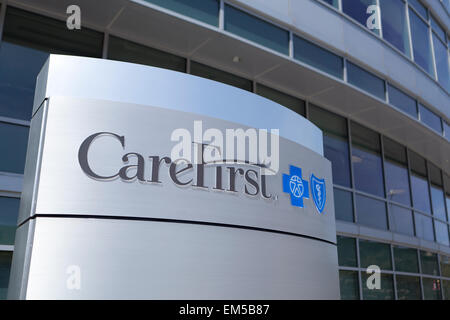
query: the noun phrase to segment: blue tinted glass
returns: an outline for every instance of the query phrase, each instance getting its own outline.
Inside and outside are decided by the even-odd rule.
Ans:
[[[438,186],[431,185],[431,195],[433,214],[436,217],[442,220],[446,221],[445,203],[444,198],[444,194],[441,188],[437,187]]]
[[[444,30],[440,25],[431,14],[431,25],[433,30],[440,36],[443,41],[445,41],[446,37],[446,34]]]
[[[0,197],[0,245],[14,245],[15,232],[17,224],[18,215],[20,200],[19,198]]]
[[[3,41],[0,47],[0,115],[6,117],[17,118],[25,120],[30,120],[31,116],[34,94],[36,77],[48,57],[48,53]]]
[[[390,205],[390,215],[392,220],[392,224],[391,229],[396,232],[412,236],[414,236],[414,225],[413,220],[412,211],[404,208],[393,205]]]
[[[228,5],[225,5],[225,30],[250,40],[274,50],[287,55],[289,52],[289,33],[285,30],[276,26]]]
[[[354,176],[355,184],[356,189],[383,197],[384,193],[382,170],[382,166],[381,157],[376,153],[353,146],[352,151],[352,160],[354,172]]]
[[[9,281],[11,264],[12,258],[12,252],[10,252],[0,251],[0,300],[2,300],[6,299]]]
[[[437,38],[435,34],[433,34],[433,41],[437,73],[438,81],[450,94],[450,87],[449,62],[447,53],[447,49],[444,43],[443,43]]]
[[[448,228],[447,224],[434,220],[435,226],[436,237],[436,241],[441,244],[447,245],[448,247],[449,243],[449,237]]]
[[[415,118],[417,118],[417,111],[416,100],[407,95],[393,86],[389,84],[388,85],[389,103],[410,115],[414,117]]]
[[[387,231],[387,226],[386,207],[385,202],[380,201],[360,195],[356,195],[355,201],[356,199],[357,222],[362,225],[374,228],[382,229]]]
[[[340,57],[310,42],[294,35],[294,58],[298,60],[314,67],[320,70],[339,78],[343,78],[343,59]]]
[[[415,213],[415,217],[416,235],[417,237],[430,241],[434,241],[434,234],[432,220],[431,218],[421,214],[417,213]]]
[[[388,199],[394,201],[402,203],[406,205],[411,205],[410,196],[410,192],[408,174],[407,168],[395,162],[386,160],[385,163],[385,171],[387,190],[387,195]]]
[[[336,219],[349,222],[354,222],[353,207],[352,197],[352,193],[335,188],[334,189],[335,214]]]
[[[345,186],[350,186],[350,172],[349,153],[349,149],[348,142],[341,138],[329,135],[324,135],[323,139],[324,141],[324,154],[326,158],[332,162],[333,178],[333,183]]]
[[[427,10],[425,6],[421,4],[419,0],[408,0],[409,4],[425,19],[427,20],[428,16]]]
[[[327,3],[335,7],[336,8],[338,8],[338,0],[322,0],[322,1]]]
[[[4,123],[0,122],[0,137],[7,137],[7,139],[0,139],[0,153],[2,156],[0,159],[0,171],[16,173],[22,174],[24,170],[29,128],[22,126]]]
[[[426,70],[429,74],[434,75],[434,72],[432,63],[430,42],[428,30],[428,25],[423,21],[410,9],[410,16],[411,34],[413,46],[414,60],[416,63]]]
[[[428,213],[431,213],[430,202],[428,187],[428,183],[426,179],[418,176],[414,174],[411,174],[411,187],[413,202],[415,208]]]
[[[443,121],[445,136],[448,141],[450,141],[450,125],[445,121]]]
[[[348,82],[365,91],[370,93],[375,96],[385,101],[385,85],[384,81],[380,78],[376,76],[349,62],[347,62],[347,74]]]
[[[372,15],[366,11],[370,5],[376,5],[376,0],[342,0],[342,8],[343,12],[350,16],[364,26],[368,25],[367,24],[367,20]],[[372,31],[379,34],[379,30],[373,29]]]
[[[149,2],[174,11],[190,17],[212,25],[217,26],[218,24],[219,8],[219,0],[188,0],[190,1],[182,0],[144,0]]]
[[[381,19],[383,31],[383,38],[385,39],[397,48],[408,56],[410,56],[410,51],[408,29],[406,20],[405,3],[401,0],[380,0]]]
[[[429,126],[440,134],[442,134],[442,129],[441,120],[439,116],[438,116],[427,108],[420,104],[419,105],[420,113],[420,117],[421,121]]]

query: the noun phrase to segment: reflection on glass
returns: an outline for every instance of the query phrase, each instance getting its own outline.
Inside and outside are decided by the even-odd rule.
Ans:
[[[415,118],[417,118],[417,107],[416,100],[390,84],[388,84],[389,103]]]
[[[367,13],[367,10],[370,5],[376,5],[377,0],[342,0],[342,8],[343,12],[350,16],[364,26],[366,26],[367,21],[371,14]],[[373,28],[372,32],[379,34],[379,30]]]
[[[422,278],[423,287],[424,293],[424,299],[427,300],[440,300],[441,298],[441,280],[437,279],[429,278]]]
[[[20,198],[0,197],[0,245],[14,245],[16,226],[17,228],[17,223],[20,200]]]
[[[8,137],[0,140],[0,154],[2,155],[0,158],[0,171],[16,173],[22,174],[24,172],[25,160],[27,147],[29,128],[24,126],[17,125],[0,122],[0,137]]]
[[[414,225],[413,220],[412,211],[401,207],[390,204],[390,214],[392,219],[392,223],[391,230],[400,233],[412,236],[414,236]]]
[[[347,79],[349,83],[379,98],[380,99],[385,100],[385,84],[384,80],[361,68],[355,65],[350,62],[347,62]]]
[[[409,43],[409,39],[406,19],[405,4],[402,0],[380,0],[379,2],[381,14],[381,19],[383,31],[383,38],[385,39],[397,48],[408,56],[410,56]]]
[[[431,213],[430,202],[428,187],[428,182],[426,179],[415,174],[411,174],[411,186],[413,202],[414,208],[415,208],[428,213]]]
[[[433,212],[433,215],[438,218],[444,221],[446,221],[446,214],[444,198],[444,194],[441,188],[437,187],[438,186],[431,185],[431,196]]]
[[[420,112],[420,117],[421,121],[437,132],[437,133],[442,134],[442,126],[440,117],[421,104],[419,104]]]
[[[434,72],[431,55],[431,51],[430,40],[428,30],[428,26],[416,13],[409,9],[410,22],[411,28],[411,36],[413,45],[414,61],[424,69],[431,75],[434,76]]]
[[[434,220],[436,237],[436,241],[439,243],[449,246],[449,235],[448,228],[447,224]]]
[[[359,299],[359,294],[358,273],[355,271],[350,271],[341,270],[339,271],[340,285],[340,294],[341,300],[355,300]]]
[[[432,220],[431,218],[421,214],[417,213],[415,213],[415,214],[416,236],[423,239],[430,241],[434,241],[434,234]]]
[[[409,4],[426,20],[428,19],[428,12],[426,7],[418,0],[408,0]]]
[[[404,272],[419,273],[418,257],[417,250],[413,248],[404,247],[398,246],[394,246],[394,252],[395,270],[397,271]]]
[[[445,45],[441,40],[437,38],[433,32],[433,41],[434,49],[436,64],[437,74],[439,83],[450,93],[450,87],[449,62],[447,54],[447,49]]]
[[[407,168],[395,162],[386,159],[384,168],[385,168],[386,177],[387,193],[387,197],[389,200],[405,204],[406,205],[411,205],[410,196],[410,192],[408,174]]]
[[[400,275],[396,275],[396,279],[397,291],[398,300],[421,300],[420,279],[417,277],[413,277]]]
[[[390,245],[382,243],[359,239],[360,260],[361,268],[366,268],[372,265],[377,265],[383,270],[392,270],[391,256]]]
[[[420,259],[421,263],[422,273],[431,275],[436,276],[440,275],[439,274],[439,270],[438,263],[437,254],[426,251],[420,251]]]
[[[363,300],[394,300],[393,278],[392,275],[386,274],[381,274],[381,288],[376,290],[370,290],[365,284],[363,287]],[[366,283],[369,276],[371,276],[364,272],[362,274],[362,283]]]
[[[337,237],[338,258],[339,266],[357,267],[356,246],[356,240],[357,239],[340,236]]]
[[[352,198],[352,193],[335,188],[334,189],[335,212],[335,216],[337,220],[347,221],[350,222],[354,222],[354,216]]]
[[[357,223],[362,225],[374,228],[382,229],[387,231],[386,203],[382,201],[377,200],[363,196],[357,194],[355,199],[356,201]]]
[[[5,300],[7,296],[7,292],[8,288],[12,256],[12,252],[10,252],[0,251],[0,300]]]
[[[450,278],[450,256],[446,256],[442,255],[440,256],[441,268],[441,272],[442,276]]]

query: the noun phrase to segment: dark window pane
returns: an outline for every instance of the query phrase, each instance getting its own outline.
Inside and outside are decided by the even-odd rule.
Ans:
[[[450,258],[449,256],[445,256],[441,255],[440,257],[441,267],[441,272],[442,276],[450,278]]]
[[[450,280],[443,280],[442,282],[443,288],[445,299],[446,300],[450,300]]]
[[[428,15],[426,7],[422,4],[421,4],[419,0],[408,0],[409,4],[426,20],[428,19]]]
[[[420,117],[421,121],[427,125],[440,134],[442,134],[442,126],[440,117],[438,116],[427,108],[420,104],[419,103],[420,113]]]
[[[418,257],[417,250],[413,248],[409,248],[405,247],[395,246],[394,248],[394,252],[395,270],[397,271],[404,272],[419,273]]]
[[[298,60],[314,67],[322,71],[332,75],[339,78],[343,78],[343,59],[337,55],[310,42],[304,39],[294,35],[294,58]]]
[[[309,120],[318,126],[323,131],[324,141],[324,154],[326,158],[332,162],[333,183],[348,187],[351,187],[350,178],[349,147],[348,143],[347,124],[346,119],[327,111],[312,105],[310,105],[309,112]]]
[[[340,220],[350,222],[354,222],[353,207],[352,198],[352,193],[335,188],[334,189],[335,214],[337,220]]]
[[[433,41],[434,49],[436,64],[437,74],[439,83],[450,93],[450,84],[449,65],[447,53],[447,49],[444,43],[439,40],[433,32]]]
[[[430,202],[429,192],[428,187],[428,181],[423,178],[412,173],[411,178],[411,187],[412,191],[413,203],[415,208],[428,213],[431,213]]]
[[[442,177],[440,169],[434,165],[432,163],[428,162],[429,171],[430,179],[431,183],[439,187],[442,187],[443,185]]]
[[[427,300],[441,300],[441,290],[440,286],[441,284],[439,279],[426,278],[422,278],[423,287],[424,293],[424,299]]]
[[[417,277],[404,276],[400,275],[396,275],[396,279],[397,291],[398,300],[421,300],[420,279]]]
[[[410,152],[409,155],[410,160],[411,168],[413,172],[426,178],[427,176],[426,160],[422,157],[413,152]]]
[[[398,108],[404,112],[414,117],[415,118],[417,118],[417,110],[416,101],[412,98],[393,86],[389,84],[388,83],[389,103]]]
[[[385,39],[397,48],[408,56],[410,56],[409,38],[406,17],[405,7],[405,3],[401,0],[380,0],[381,20],[383,31],[383,38]]]
[[[282,105],[303,116],[305,116],[305,102],[302,100],[273,89],[257,83],[257,94],[258,94],[266,98],[278,103]]]
[[[412,236],[414,236],[414,225],[413,220],[412,211],[401,207],[390,204],[390,214],[392,219],[392,223],[391,230],[400,233]]]
[[[252,83],[251,81],[221,70],[220,70],[192,61],[191,64],[191,74],[213,80],[220,82],[240,88],[248,91],[252,91]]]
[[[191,0],[187,1],[183,0],[144,0],[174,11],[190,17],[212,25],[217,26],[218,24],[219,8],[219,0]]]
[[[415,213],[415,214],[416,236],[423,239],[430,241],[434,241],[434,233],[433,229],[432,220],[431,218],[421,214],[417,213]]]
[[[226,4],[225,7],[225,30],[279,52],[287,55],[289,52],[289,35],[288,31],[283,29],[240,10]]]
[[[372,265],[377,265],[383,270],[392,270],[391,255],[390,249],[390,245],[382,243],[365,240],[359,240],[360,260],[361,268],[366,268]]]
[[[385,83],[382,79],[355,65],[350,62],[347,62],[347,78],[349,83],[377,97],[385,101]]]
[[[375,132],[353,122],[351,123],[352,141],[352,161],[354,172],[355,187],[359,190],[369,193],[384,197],[384,183],[382,167],[382,163],[380,155],[380,142],[379,135]]]
[[[392,161],[386,160],[385,163],[385,171],[387,190],[387,196],[390,200],[402,203],[406,205],[411,205],[408,172],[406,167]]]
[[[18,215],[20,200],[19,198],[0,197],[0,245],[13,245],[15,238],[15,232],[17,224]]]
[[[367,12],[367,8],[371,5],[376,5],[376,0],[342,0],[342,8],[343,12],[350,16],[361,24],[366,27],[367,19],[371,16]],[[374,29],[373,32],[379,34],[378,30]]]
[[[141,45],[136,43],[111,36],[109,39],[108,59],[117,60],[135,63],[142,64],[184,72],[186,69],[186,59],[158,50]]]
[[[394,300],[393,280],[392,275],[385,274],[381,274],[381,289],[376,289],[372,290],[368,289],[367,285],[366,285],[368,278],[371,275],[364,272],[362,273],[363,289],[363,300]]]
[[[356,239],[341,236],[337,236],[338,259],[339,265],[339,266],[356,267],[357,267],[356,246]]]
[[[0,251],[0,300],[2,300],[6,299],[9,281],[11,265],[12,257],[12,252],[10,252]]]
[[[438,187],[434,185],[431,185],[431,194],[433,213],[434,216],[442,220],[446,221],[446,214],[444,198],[444,194],[441,188]]]
[[[336,8],[338,8],[339,4],[338,5],[338,0],[322,0],[322,1],[327,3],[335,7]]]
[[[356,201],[357,221],[359,224],[370,227],[380,229],[387,230],[386,206],[385,202],[359,195],[356,195]]]
[[[443,244],[449,246],[449,237],[448,228],[447,224],[434,220],[436,237],[436,241],[441,244]]]
[[[437,276],[439,275],[439,270],[438,263],[437,254],[425,251],[420,251],[421,265],[422,270],[421,268],[423,274],[427,274]]]
[[[406,166],[407,164],[407,158],[406,149],[405,147],[386,137],[383,137],[383,141],[384,153],[386,159]]]
[[[355,300],[359,299],[359,290],[358,277],[358,273],[354,271],[349,271],[341,270],[339,271],[340,285],[340,292],[341,300]]]
[[[434,75],[433,65],[432,63],[430,42],[428,30],[428,25],[423,21],[411,10],[409,11],[411,30],[411,34],[413,46],[414,60],[415,62],[427,71],[430,75]]]
[[[29,128],[24,126],[17,125],[0,122],[0,137],[7,137],[7,139],[0,139],[0,153],[2,156],[0,159],[0,171],[2,171],[23,174],[24,170],[28,138]]]

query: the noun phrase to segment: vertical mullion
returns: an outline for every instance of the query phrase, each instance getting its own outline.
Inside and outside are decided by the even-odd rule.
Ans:
[[[219,28],[220,30],[224,30],[224,21],[225,17],[224,16],[224,0],[220,0],[219,7]]]
[[[432,224],[433,230],[434,242],[438,241],[437,240],[435,226],[435,218],[433,204],[432,200],[431,185],[430,169],[429,168],[428,161],[426,160],[425,162],[426,166],[427,180],[428,184],[429,202],[431,210],[430,215],[431,213]]]
[[[105,30],[104,32],[103,45],[102,55],[102,59],[107,59],[108,57],[109,38],[109,30]]]
[[[376,15],[377,13],[377,18],[380,24],[379,27],[380,27],[379,32],[380,32],[379,36],[382,38],[383,38],[383,33],[381,19],[381,13],[380,0],[376,0],[377,11]]]
[[[409,45],[410,57],[413,62],[414,60],[414,55],[413,46],[412,35],[410,18],[409,13],[409,4],[405,3],[406,16],[407,28],[408,33]]]
[[[422,300],[425,300],[424,294],[423,283],[423,279],[422,275],[423,275],[422,271],[421,260],[421,253],[420,249],[418,249],[416,250],[417,254],[418,262],[420,278],[420,282],[421,296]]]
[[[414,236],[417,236],[416,231],[416,223],[414,207],[413,202],[412,183],[412,177],[411,179],[412,171],[411,173],[410,155],[409,148],[405,147],[406,151],[407,169],[409,186],[410,202],[410,204],[409,204],[412,209],[411,212],[412,212],[413,224],[413,228],[414,228],[413,232]]]
[[[382,173],[384,184],[384,198],[386,199],[386,203],[387,207],[386,209],[388,226],[388,230],[392,230],[392,221],[390,213],[390,200],[387,193],[387,186],[385,168],[384,144],[383,139],[383,135],[379,134],[381,154],[382,166]]]
[[[397,300],[398,300],[398,296],[396,278],[396,271],[394,255],[394,247],[391,243],[390,247],[391,259],[392,268],[393,272],[393,276],[394,294],[394,299]]]
[[[357,266],[359,270],[358,273],[359,292],[359,299],[362,300],[363,300],[363,289],[361,272],[363,272],[361,269],[360,258],[359,239],[357,238],[355,238],[356,243],[357,257]]]
[[[354,223],[358,223],[356,208],[356,200],[354,175],[353,171],[352,154],[352,149],[351,128],[351,122],[349,118],[346,118],[347,126],[348,141],[349,155],[349,160],[351,180],[351,188],[353,191],[351,192],[352,196],[353,212]]]

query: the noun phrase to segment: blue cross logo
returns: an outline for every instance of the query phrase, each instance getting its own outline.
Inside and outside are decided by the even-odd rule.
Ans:
[[[290,193],[291,205],[303,208],[304,207],[303,198],[309,199],[309,186],[308,181],[302,179],[302,169],[291,165],[290,168],[290,174],[283,174],[283,192]]]

